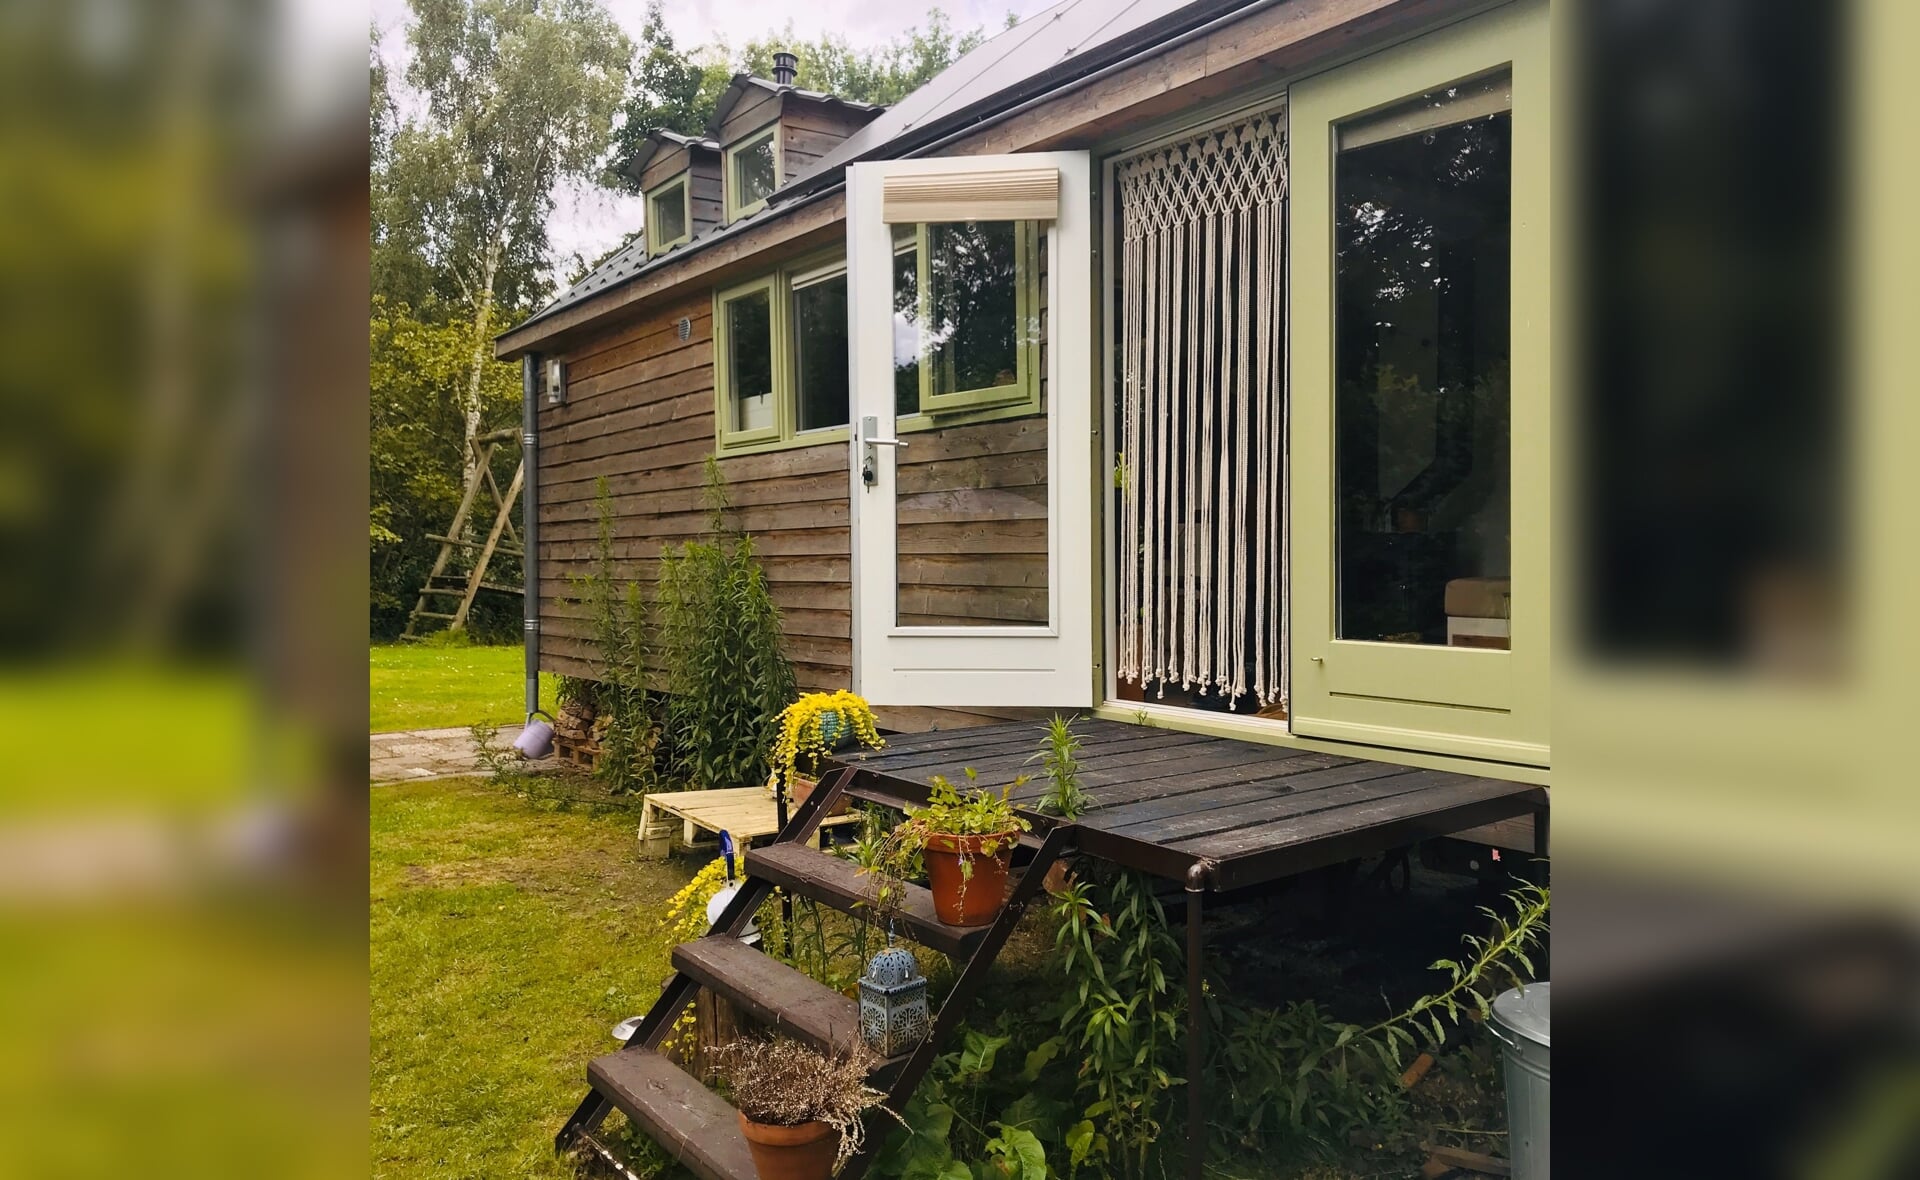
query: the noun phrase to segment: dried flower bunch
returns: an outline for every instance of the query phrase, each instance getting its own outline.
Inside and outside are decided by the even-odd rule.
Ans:
[[[768,1038],[743,1038],[716,1049],[714,1057],[727,1083],[735,1107],[751,1121],[775,1126],[797,1126],[816,1121],[827,1123],[840,1133],[836,1169],[858,1151],[864,1139],[862,1117],[866,1110],[880,1105],[886,1096],[866,1083],[867,1076],[877,1061],[863,1045],[846,1054],[826,1055],[798,1042],[779,1036]]]

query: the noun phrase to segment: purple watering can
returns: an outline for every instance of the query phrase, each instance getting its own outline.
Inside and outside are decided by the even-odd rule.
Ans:
[[[546,757],[552,752],[554,732],[551,715],[541,709],[529,714],[522,732],[512,745],[525,759],[535,759]],[[539,717],[547,717],[546,721],[535,720]]]

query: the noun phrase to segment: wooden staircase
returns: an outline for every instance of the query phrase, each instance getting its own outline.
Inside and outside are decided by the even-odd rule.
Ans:
[[[858,772],[848,768],[831,773],[793,815],[771,845],[745,854],[746,878],[707,936],[679,946],[671,953],[675,973],[623,1049],[591,1061],[587,1070],[590,1091],[556,1137],[557,1150],[583,1147],[624,1175],[626,1165],[597,1137],[599,1123],[614,1108],[703,1180],[757,1180],[733,1107],[657,1049],[702,986],[728,999],[743,1017],[826,1052],[844,1051],[860,1040],[858,1003],[740,940],[741,934],[775,887],[850,914],[869,904],[871,886],[849,862],[807,846],[814,832],[850,787]],[[911,939],[960,961],[957,981],[933,1020],[931,1033],[912,1053],[883,1062],[872,1072],[872,1084],[886,1092],[886,1105],[899,1113],[956,1027],[1002,947],[1042,884],[1048,868],[1068,850],[1074,829],[1064,824],[1050,829],[1020,873],[998,918],[990,927],[964,928],[946,925],[935,917],[929,891],[911,884],[895,921]],[[864,1150],[842,1168],[838,1180],[857,1180],[869,1162]]]

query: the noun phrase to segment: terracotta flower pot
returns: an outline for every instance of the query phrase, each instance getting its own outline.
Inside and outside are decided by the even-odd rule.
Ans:
[[[839,1132],[825,1122],[815,1121],[795,1126],[762,1124],[749,1119],[744,1113],[736,1112],[760,1180],[829,1180],[839,1145]]]
[[[967,927],[988,925],[995,919],[1005,899],[1013,849],[1019,833],[1011,831],[995,835],[953,835],[938,833],[927,836],[923,854],[937,918],[946,924]],[[996,851],[987,855],[982,847],[993,842]],[[970,874],[962,865],[970,861]]]
[[[790,792],[792,805],[797,808],[806,801],[819,784],[817,779],[803,775],[796,771],[792,776]],[[827,818],[847,814],[851,803],[851,798],[843,794]]]

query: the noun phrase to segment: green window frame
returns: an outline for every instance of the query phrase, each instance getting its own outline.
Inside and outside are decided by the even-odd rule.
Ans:
[[[785,339],[785,304],[778,272],[716,292],[713,323],[717,443],[720,450],[727,451],[750,445],[780,441],[783,435],[782,403],[791,399],[783,396],[788,350],[781,345]],[[768,301],[769,392],[773,410],[770,424],[749,429],[736,428],[734,415],[736,375],[733,371],[733,332],[730,313],[732,305],[763,295]]]
[[[744,204],[740,199],[739,161],[744,154],[764,143],[771,142],[774,162],[773,188],[777,189],[783,176],[784,156],[779,130],[781,125],[777,122],[743,138],[737,143],[727,148],[725,154],[724,183],[727,218],[730,223],[759,211],[767,205],[767,196]]]
[[[842,442],[850,435],[847,423],[801,430],[799,424],[798,342],[794,334],[794,291],[838,278],[845,280],[845,259],[837,253],[811,256],[752,280],[717,291],[714,297],[714,340],[716,451],[725,456]],[[728,308],[735,301],[765,291],[771,303],[770,344],[772,351],[772,423],[768,426],[745,431],[733,429],[734,381]],[[851,417],[851,386],[849,382],[847,414]]]
[[[649,257],[656,256],[675,246],[690,241],[692,234],[692,223],[690,203],[690,177],[684,172],[645,193],[647,248]],[[671,199],[672,191],[676,186],[679,190],[678,198],[682,215],[680,235],[664,240],[658,236],[658,219],[655,213],[657,204],[664,198]]]
[[[935,364],[931,364],[923,341],[919,377],[918,412],[899,412],[896,425],[899,430],[928,429],[952,423],[952,415],[967,414],[970,421],[1019,416],[1040,411],[1040,340],[1036,333],[1015,345],[1016,377],[1011,384],[962,390],[937,391]],[[1040,269],[1038,255],[1040,235],[1034,222],[1015,220],[1015,320],[1025,324],[1041,305],[1038,284]],[[896,239],[895,257],[910,249],[914,252],[919,323],[926,324],[932,320],[934,298],[929,223],[917,223],[910,237]]]

